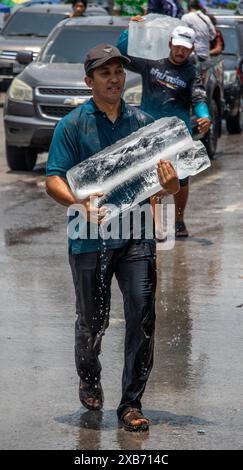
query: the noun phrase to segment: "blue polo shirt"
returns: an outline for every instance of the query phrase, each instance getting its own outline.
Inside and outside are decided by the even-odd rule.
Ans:
[[[142,127],[146,126],[154,121],[152,117],[138,109],[128,105],[121,99],[121,114],[114,123],[110,121],[106,114],[98,109],[92,97],[88,102],[78,107],[62,119],[56,127],[53,137],[49,153],[46,172],[47,176],[57,175],[66,178],[66,174],[69,169],[114,143]],[[101,238],[95,239],[82,239],[80,237],[74,240],[69,237],[69,253],[73,254],[77,254],[85,252],[95,252],[101,250],[103,245]],[[105,243],[106,247],[110,249],[119,248],[125,245],[128,240],[116,239],[108,239]]]

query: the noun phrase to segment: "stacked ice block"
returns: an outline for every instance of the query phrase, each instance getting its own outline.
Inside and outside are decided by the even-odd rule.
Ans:
[[[166,15],[154,14],[149,14],[145,16],[143,21],[130,21],[129,24],[128,49],[128,54],[132,56],[137,57],[154,60],[159,60],[169,56],[169,43],[173,29],[178,26],[185,24],[180,20]]]

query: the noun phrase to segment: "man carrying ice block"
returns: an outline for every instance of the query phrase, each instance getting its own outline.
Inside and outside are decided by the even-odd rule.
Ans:
[[[120,423],[128,431],[148,431],[149,421],[142,415],[141,400],[153,363],[154,329],[155,321],[156,256],[154,239],[146,240],[141,226],[141,236],[138,240],[131,237],[127,239],[110,239],[105,242],[105,251],[101,238],[93,239],[69,238],[69,258],[75,287],[77,316],[75,327],[75,357],[77,372],[80,378],[79,397],[82,404],[90,410],[100,410],[103,405],[103,392],[101,384],[101,365],[99,359],[102,338],[109,321],[111,279],[115,273],[124,299],[124,310],[126,326],[125,341],[125,359],[122,383],[122,396],[117,412]],[[93,205],[89,197],[80,201],[76,201],[66,181],[66,174],[69,169],[126,136],[152,122],[153,118],[141,111],[125,104],[121,97],[124,88],[125,78],[124,64],[130,60],[120,54],[118,49],[108,44],[102,44],[90,50],[85,60],[86,84],[92,89],[93,97],[83,105],[78,107],[61,120],[56,127],[48,158],[46,188],[49,195],[60,204],[69,207],[78,202],[86,212],[88,223],[94,219],[101,223],[105,215],[105,208],[99,209]],[[158,175],[162,186],[168,193],[175,194],[179,189],[179,181],[172,165],[169,161],[161,161],[158,167]],[[97,197],[103,195],[98,192]]]
[[[210,117],[207,105],[207,98],[205,89],[197,72],[195,65],[190,62],[189,58],[194,49],[195,33],[193,29],[183,26],[177,26],[173,31],[169,45],[170,53],[168,58],[156,61],[135,57],[129,55],[130,62],[125,66],[130,70],[141,74],[143,86],[142,95],[141,109],[151,115],[156,119],[167,117],[176,116],[184,121],[187,126],[191,133],[190,116],[190,110],[192,106],[197,118],[199,133],[205,133],[209,130],[210,124]],[[176,237],[188,237],[188,232],[184,222],[184,213],[188,199],[189,191],[188,178],[180,181],[180,191],[174,196],[176,229],[175,233]],[[120,51],[123,55],[127,55],[128,39],[128,31],[126,30],[121,35],[117,45]],[[144,21],[140,15],[132,18],[133,21]]]

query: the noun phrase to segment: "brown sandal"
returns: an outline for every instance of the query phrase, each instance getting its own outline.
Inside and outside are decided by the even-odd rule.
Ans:
[[[119,420],[120,425],[126,430],[128,431],[135,432],[141,432],[148,431],[149,429],[149,419],[145,418],[141,410],[134,408],[129,408],[124,411]],[[139,424],[133,424],[131,423],[135,420],[140,420],[147,421]]]
[[[90,410],[99,410],[103,407],[103,403],[104,399],[103,390],[100,382],[94,385],[95,384],[89,384],[85,382],[80,379],[79,390],[79,398],[81,402],[84,407]],[[95,401],[91,404],[90,401]]]
[[[184,222],[185,221],[177,221],[175,224],[175,237],[179,238],[182,237],[188,237],[189,235],[188,231]]]

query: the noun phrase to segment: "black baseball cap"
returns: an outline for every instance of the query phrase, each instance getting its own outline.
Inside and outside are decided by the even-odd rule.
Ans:
[[[124,65],[130,63],[130,59],[129,59],[121,54],[118,48],[108,44],[101,44],[89,50],[86,56],[84,64],[85,72],[88,73],[89,71],[94,69],[102,65],[108,61],[114,58],[120,58]]]

